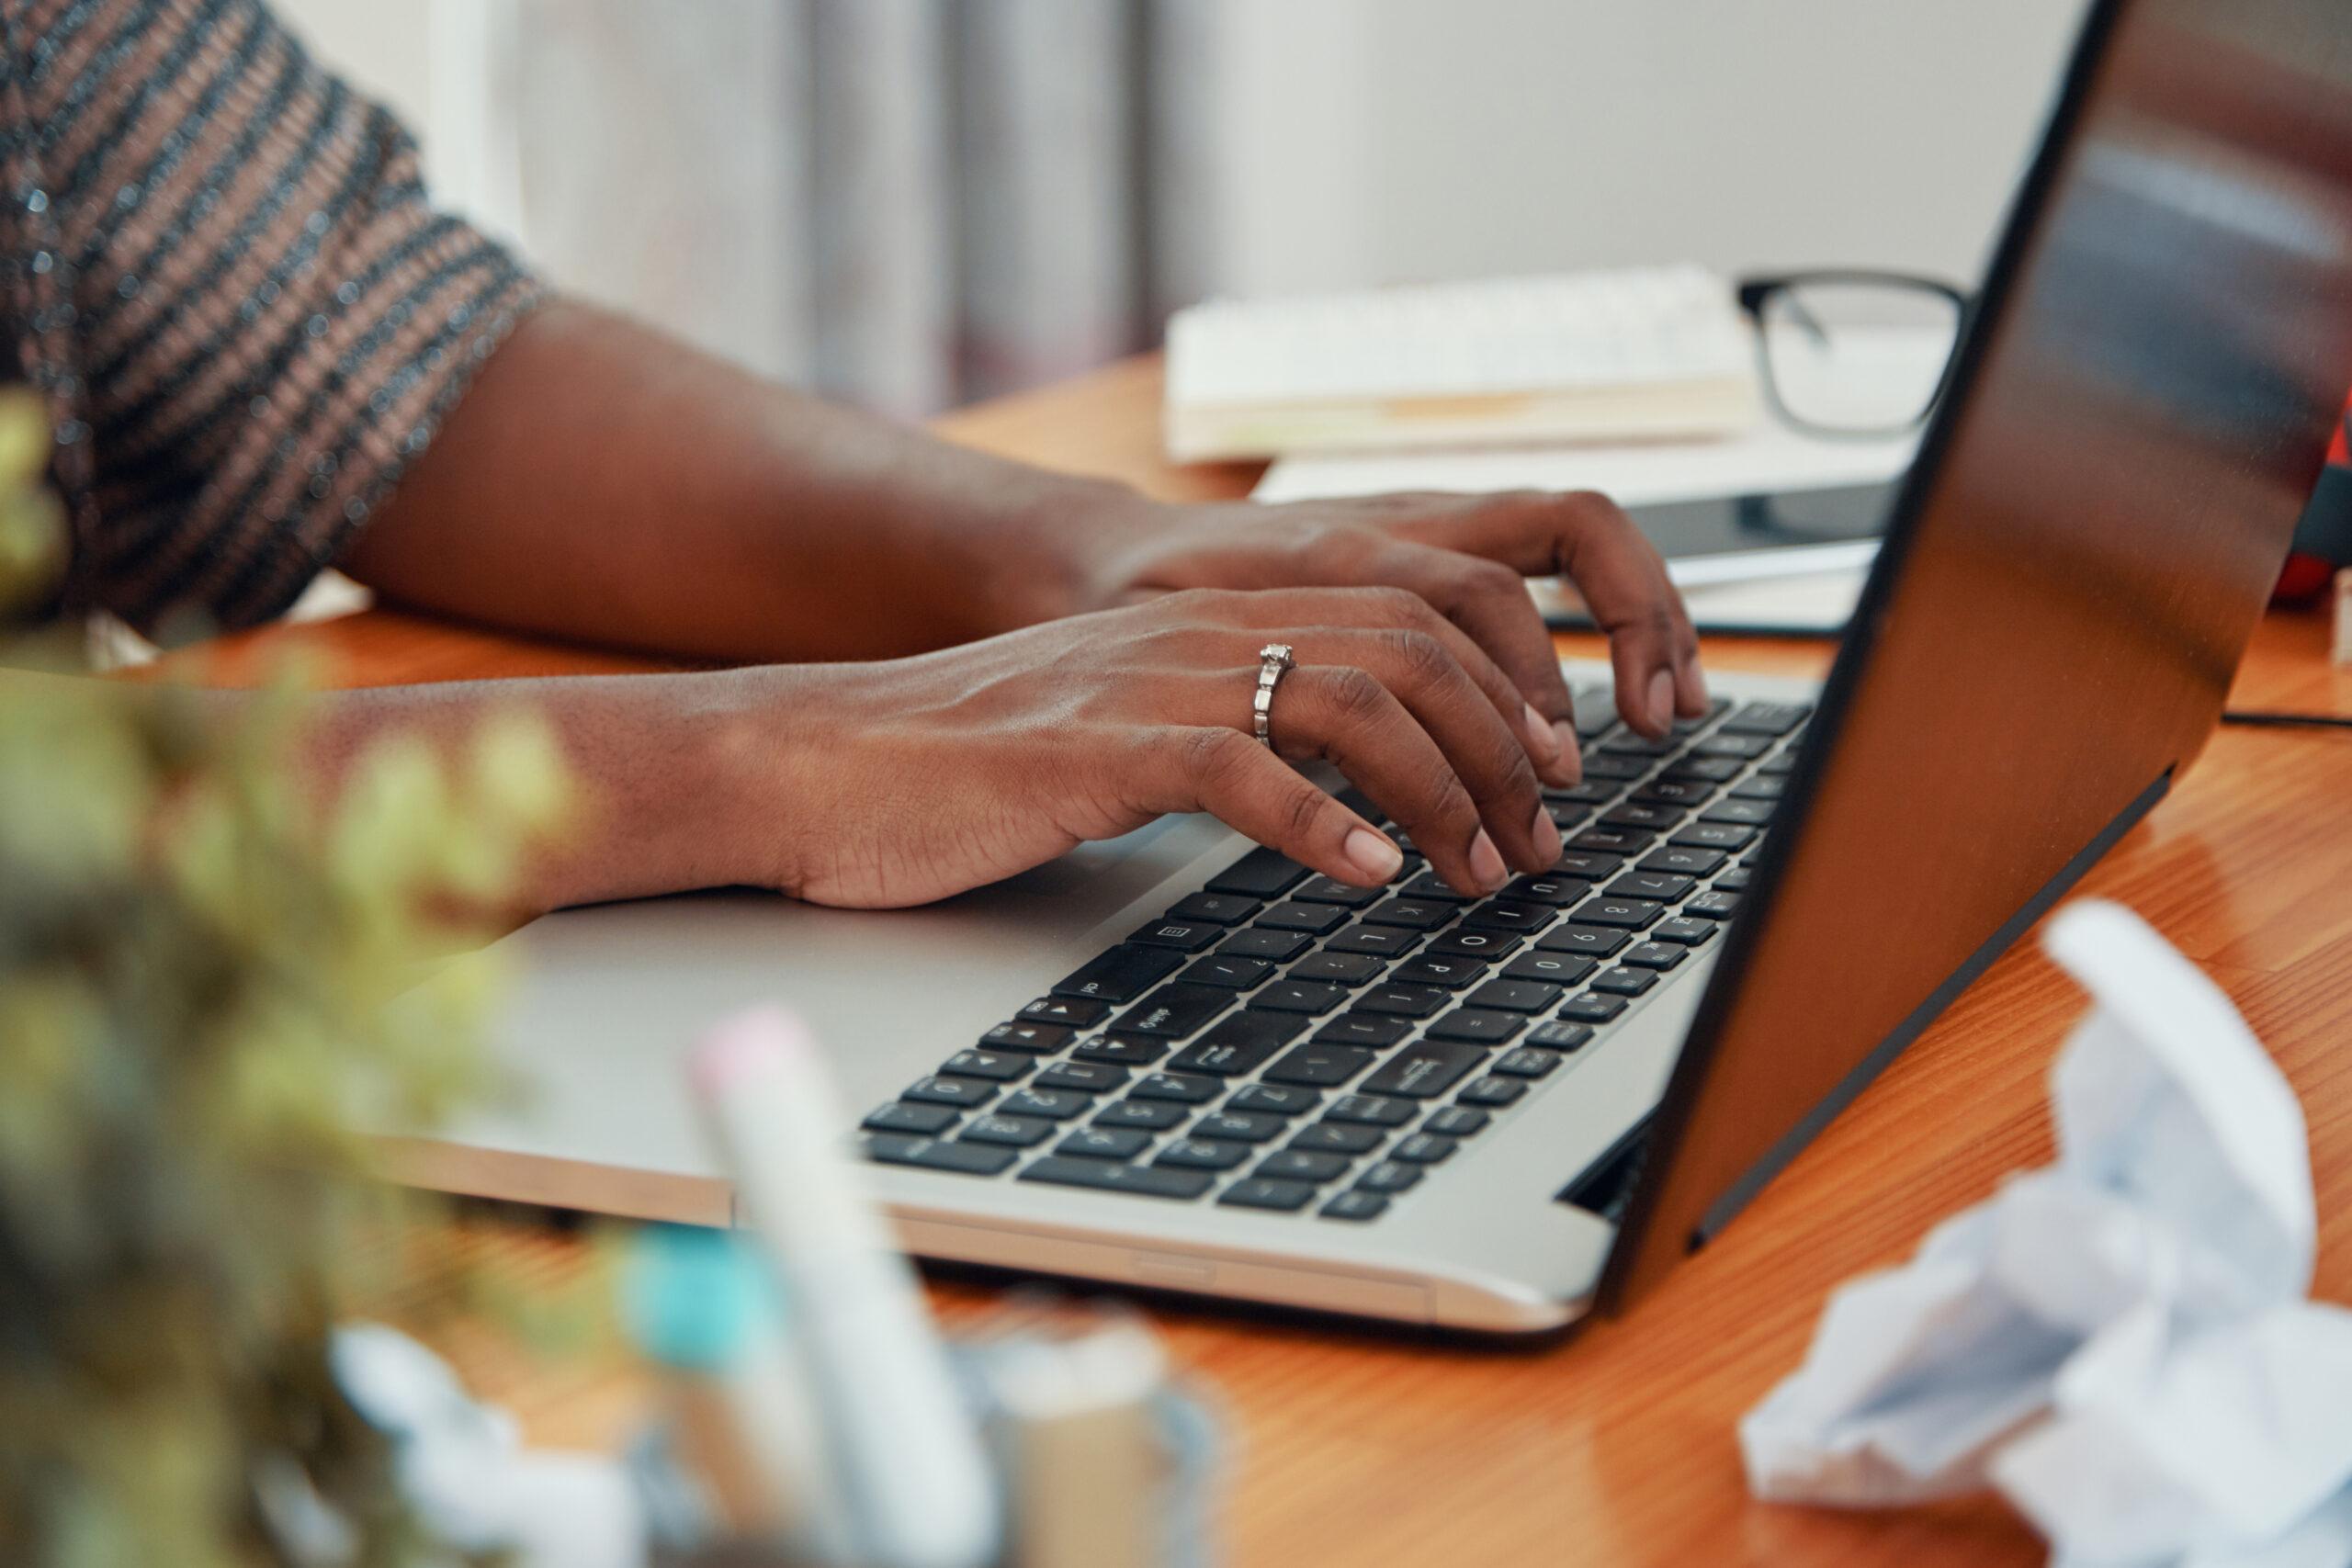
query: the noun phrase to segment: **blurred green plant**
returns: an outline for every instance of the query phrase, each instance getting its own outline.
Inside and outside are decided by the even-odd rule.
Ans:
[[[0,670],[0,1562],[29,1568],[235,1568],[332,1562],[364,1568],[431,1561],[391,1487],[390,1455],[340,1399],[328,1375],[327,1330],[373,1282],[356,1279],[400,1201],[370,1177],[370,1147],[355,1126],[434,1119],[486,1087],[475,1045],[488,971],[412,990],[430,958],[453,947],[462,910],[493,901],[564,807],[562,774],[549,737],[522,720],[486,728],[457,759],[396,742],[360,761],[331,809],[313,801],[300,774],[302,699],[290,684],[230,713],[193,691]],[[37,401],[0,397],[0,605],[42,603],[63,553],[57,508],[41,486],[49,436]]]

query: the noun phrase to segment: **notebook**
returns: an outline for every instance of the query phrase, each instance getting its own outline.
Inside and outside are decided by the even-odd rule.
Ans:
[[[1701,266],[1669,265],[1207,304],[1180,311],[1169,327],[1165,440],[1175,461],[1541,442],[1708,437],[1744,432],[1762,417],[1753,344],[1726,279]]]

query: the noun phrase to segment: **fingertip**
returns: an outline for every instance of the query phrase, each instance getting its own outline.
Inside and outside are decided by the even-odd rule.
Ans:
[[[1358,877],[1376,886],[1387,884],[1402,870],[1403,855],[1396,845],[1384,835],[1365,825],[1351,828],[1343,840],[1342,853],[1350,868]]]

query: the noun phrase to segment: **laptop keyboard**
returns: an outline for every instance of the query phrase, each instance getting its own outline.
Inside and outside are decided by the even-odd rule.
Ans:
[[[1255,849],[865,1119],[865,1152],[880,1163],[1360,1223],[1374,1220],[1468,1143],[1571,1075],[1561,1072],[1711,941],[1735,914],[1812,706],[1716,700],[1708,715],[1654,742],[1617,724],[1607,690],[1576,692],[1585,781],[1544,795],[1566,845],[1557,865],[1477,899],[1447,887],[1376,808],[1353,791],[1342,798],[1396,838],[1407,862],[1396,886],[1363,890],[1315,874],[1270,849]]]

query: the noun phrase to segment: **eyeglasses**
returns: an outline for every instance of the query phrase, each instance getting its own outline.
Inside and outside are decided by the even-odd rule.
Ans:
[[[1820,270],[1742,280],[1736,290],[1737,305],[1755,325],[1762,379],[1769,399],[1779,417],[1802,431],[1836,439],[1897,435],[1924,424],[1948,385],[1956,347],[1971,310],[1970,297],[1948,283],[1905,274],[1860,270]]]

